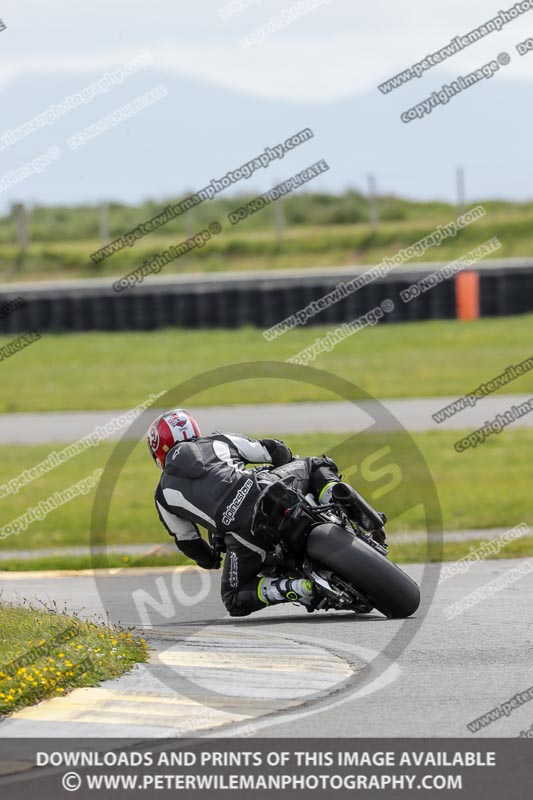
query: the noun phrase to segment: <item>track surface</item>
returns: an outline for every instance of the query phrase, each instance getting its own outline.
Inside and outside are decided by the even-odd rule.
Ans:
[[[499,414],[503,414],[512,407],[530,399],[530,395],[502,395],[485,398],[472,408],[467,408],[441,424],[436,424],[431,415],[454,401],[457,397],[385,400],[381,402],[363,402],[356,404],[345,402],[224,406],[216,407],[195,407],[195,415],[203,431],[223,430],[238,431],[254,434],[267,431],[280,433],[339,432],[355,433],[370,427],[375,431],[397,430],[400,425],[410,431],[443,430],[475,430]],[[0,443],[34,444],[75,440],[119,417],[124,411],[112,411],[6,414],[0,415]],[[533,427],[533,412],[512,423],[514,427]],[[378,418],[383,405],[393,416],[395,420]],[[109,439],[122,438],[127,425],[123,425],[117,432],[110,434]],[[154,408],[154,416],[159,412]]]
[[[241,731],[248,735],[301,737],[322,735],[366,737],[405,736],[473,736],[466,724],[532,686],[531,661],[533,582],[529,574],[450,620],[443,611],[452,603],[514,567],[526,563],[522,560],[474,562],[468,572],[439,583],[434,597],[430,586],[425,591],[424,607],[409,622],[388,621],[376,613],[364,617],[327,613],[309,615],[297,606],[279,606],[242,619],[228,619],[218,598],[218,574],[210,575],[214,583],[204,600],[196,605],[180,605],[174,598],[155,628],[145,630],[156,649],[150,666],[137,667],[133,672],[98,689],[77,690],[68,697],[42,703],[38,708],[27,710],[0,724],[0,737],[39,735],[130,735],[141,741],[156,736],[203,734],[224,735]],[[38,598],[90,616],[103,611],[94,576],[39,577],[13,576],[3,583],[5,598]],[[127,572],[96,578],[112,622],[139,624],[135,600],[142,589],[155,596],[155,580],[170,586],[172,575],[167,569],[142,574]],[[484,728],[476,736],[517,736],[533,724],[533,705],[530,701]],[[424,585],[437,581],[439,565],[406,567],[406,571],[419,581],[425,568]]]

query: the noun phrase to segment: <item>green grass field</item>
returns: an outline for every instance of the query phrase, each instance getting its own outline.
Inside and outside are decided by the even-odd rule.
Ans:
[[[0,715],[4,715],[36,703],[43,699],[64,695],[73,688],[98,685],[101,681],[120,676],[135,664],[147,660],[147,647],[145,641],[136,637],[129,631],[85,621],[54,609],[34,608],[27,604],[16,606],[0,602],[0,634],[2,645],[0,660]]]
[[[337,213],[328,212],[327,203],[317,202],[316,213],[296,211],[287,215],[287,223],[282,239],[276,237],[272,206],[233,228],[225,215],[243,200],[214,201],[148,235],[96,265],[89,256],[103,245],[97,238],[98,224],[98,209],[81,211],[78,220],[67,223],[68,213],[46,216],[46,208],[35,211],[39,218],[31,228],[31,243],[26,253],[21,254],[14,242],[14,225],[0,224],[0,272],[3,281],[120,275],[137,267],[147,258],[151,258],[172,244],[177,244],[217,219],[223,226],[223,232],[208,243],[165,267],[165,273],[270,270],[315,266],[372,265],[419,241],[441,225],[445,225],[456,219],[459,213],[455,207],[445,204],[409,204],[392,198],[384,208],[379,228],[375,232],[368,223],[367,208],[357,208],[354,200],[331,198],[332,202],[344,202],[344,207]],[[484,202],[487,215],[411,262],[451,261],[496,235],[503,246],[498,252],[499,257],[529,257],[533,251],[532,206]],[[154,204],[147,208],[129,209],[112,220],[110,241],[126,233],[165,207]],[[302,197],[292,198],[302,203]]]
[[[533,525],[533,511],[530,500],[530,459],[533,430],[507,431],[492,437],[483,446],[460,455],[452,448],[458,433],[433,432],[414,436],[361,434],[349,439],[337,434],[285,437],[295,453],[308,455],[326,452],[334,457],[347,478],[376,506],[388,514],[393,558],[424,560],[424,545],[393,545],[396,533],[438,528],[438,505],[441,509],[445,530],[498,527],[509,528],[523,522]],[[153,504],[153,492],[159,475],[148,455],[145,443],[140,441],[134,448],[112,491],[106,544],[172,542],[157,518]],[[89,546],[90,515],[94,497],[94,491],[54,510],[40,522],[35,520],[24,532],[0,540],[0,550]],[[4,525],[24,514],[29,507],[84,478],[106,462],[114,447],[107,442],[89,450],[2,500]],[[53,448],[44,446],[15,448],[4,446],[0,448],[0,484],[43,460]],[[175,559],[157,557],[142,561],[113,556],[112,566],[179,563],[177,553]],[[89,567],[89,561],[78,557],[35,563],[34,567]],[[393,487],[380,468],[394,464],[400,479]],[[9,563],[0,562],[3,568],[32,568],[29,564],[15,559]],[[471,543],[450,546],[449,553],[467,554]],[[523,539],[515,545],[530,556],[532,539]],[[371,470],[363,465],[375,456],[376,460]],[[432,501],[435,486],[438,493],[437,508]],[[98,534],[94,543],[104,544],[102,537]],[[430,509],[428,517],[422,505],[424,501]]]
[[[310,227],[348,229],[354,226],[368,224],[370,212],[367,196],[351,189],[340,196],[310,191],[292,193],[281,200],[287,231],[301,231],[303,236]],[[101,217],[99,205],[87,206],[48,206],[34,205],[29,209],[28,226],[31,241],[41,243],[98,241]],[[399,225],[434,224],[453,218],[458,214],[456,205],[442,201],[416,201],[394,195],[382,196],[378,199],[380,220],[384,225],[391,222]],[[236,194],[216,196],[212,201],[202,203],[169,221],[153,235],[179,236],[206,225],[214,219],[223,219],[238,206],[252,199],[254,195],[244,192]],[[174,202],[181,198],[169,197],[164,199],[146,201],[136,205],[110,203],[108,209],[109,239],[116,238],[157,214],[170,202]],[[516,219],[533,215],[533,203],[490,200],[473,201],[472,206],[482,203],[488,214],[495,218]],[[257,236],[269,237],[275,227],[275,207],[272,203],[246,220],[246,231],[253,231]],[[0,244],[16,244],[16,222],[13,212],[0,217]]]
[[[135,333],[94,333],[59,335],[49,334],[1,364],[0,412],[112,409],[133,408],[155,392],[168,391],[185,380],[220,366],[249,361],[284,361],[311,344],[331,328],[321,327],[299,327],[268,343],[258,329],[184,331],[177,329]],[[360,331],[314,361],[311,365],[346,378],[376,398],[451,396],[459,397],[504,371],[506,367],[532,356],[532,315],[519,317],[484,319],[469,323],[442,321],[377,326]],[[299,381],[255,379],[218,386],[189,398],[189,405],[226,405],[242,403],[281,403],[339,399],[325,390]],[[528,373],[506,387],[507,392],[532,392],[533,373]],[[0,347],[13,337],[1,336]]]

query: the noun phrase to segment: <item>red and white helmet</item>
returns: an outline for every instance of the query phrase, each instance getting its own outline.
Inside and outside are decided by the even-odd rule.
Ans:
[[[174,409],[164,413],[154,420],[148,431],[147,438],[149,449],[156,463],[160,469],[164,469],[166,454],[177,442],[189,441],[201,435],[197,422],[188,412],[182,409]]]

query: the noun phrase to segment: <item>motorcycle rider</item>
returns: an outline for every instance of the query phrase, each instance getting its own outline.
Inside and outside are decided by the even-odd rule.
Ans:
[[[148,445],[155,462],[162,472],[155,494],[155,504],[159,518],[181,552],[205,569],[218,569],[221,564],[220,552],[200,536],[198,525],[203,525],[212,537],[223,538],[227,553],[224,563],[221,589],[223,602],[231,616],[244,616],[267,606],[285,602],[299,602],[312,611],[315,598],[314,586],[310,580],[285,577],[272,578],[261,575],[268,560],[268,545],[253,528],[254,514],[258,500],[268,485],[279,481],[306,494],[311,492],[319,503],[330,503],[335,486],[340,483],[344,489],[354,490],[346,484],[342,484],[335,463],[328,457],[293,458],[291,451],[282,441],[268,438],[257,440],[239,434],[215,432],[203,437],[194,418],[185,409],[173,409],[162,414],[154,420],[148,431]],[[250,464],[270,465],[270,469],[259,470],[250,468]],[[354,508],[353,518],[360,512]]]

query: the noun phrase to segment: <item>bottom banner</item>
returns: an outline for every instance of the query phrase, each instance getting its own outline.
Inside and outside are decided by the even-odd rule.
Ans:
[[[179,794],[186,798],[271,798],[274,791],[278,797],[303,798],[352,798],[357,795],[370,798],[447,797],[490,800],[531,798],[533,791],[533,742],[526,739],[486,739],[474,742],[468,739],[247,739],[228,738],[224,739],[169,739],[140,742],[124,739],[14,739],[0,742],[0,797],[4,800],[18,800],[38,796],[39,800],[72,797],[83,798],[160,797],[166,793]]]

